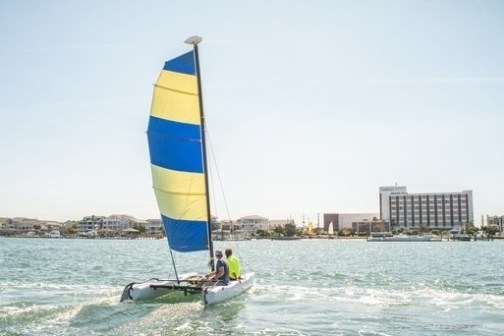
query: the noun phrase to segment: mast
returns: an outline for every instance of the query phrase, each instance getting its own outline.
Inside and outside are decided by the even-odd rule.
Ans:
[[[195,56],[195,62],[197,78],[197,82],[199,98],[199,105],[201,125],[202,151],[203,160],[204,168],[204,175],[206,194],[206,202],[208,223],[207,228],[208,244],[209,248],[210,260],[210,266],[212,271],[215,271],[215,266],[213,262],[213,244],[211,234],[212,234],[211,225],[211,218],[209,194],[208,169],[206,147],[205,122],[204,112],[203,107],[203,103],[200,68],[199,62],[198,45],[202,40],[202,38],[198,36],[192,36],[185,40],[185,43],[193,45]]]

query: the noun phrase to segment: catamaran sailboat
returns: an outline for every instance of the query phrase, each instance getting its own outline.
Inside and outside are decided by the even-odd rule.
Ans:
[[[207,281],[203,276],[196,273],[177,274],[176,267],[172,251],[183,252],[203,251],[208,250],[212,259],[214,254],[211,234],[209,189],[205,139],[205,129],[198,52],[198,45],[202,40],[199,36],[189,37],[185,42],[193,46],[193,50],[166,62],[155,85],[148,129],[148,137],[153,185],[167,238],[175,275],[173,279],[163,279],[153,278],[140,283],[130,283],[124,289],[121,300],[150,300],[179,290],[186,294],[200,294],[203,304],[210,304],[224,301],[244,292],[252,286],[255,276],[253,272],[243,274],[239,280],[231,281],[225,287],[216,282]],[[211,271],[215,270],[212,262]]]

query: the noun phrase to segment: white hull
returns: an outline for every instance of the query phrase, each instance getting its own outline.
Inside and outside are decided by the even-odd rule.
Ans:
[[[174,280],[167,280],[151,279],[144,282],[132,284],[131,288],[129,290],[129,299],[134,300],[152,300],[172,292],[176,290],[181,290],[181,284]],[[189,273],[187,274],[183,274],[179,276],[179,280],[183,281],[187,280],[190,276],[197,276],[197,273]],[[165,286],[168,288],[159,288],[159,286]],[[120,299],[123,301],[123,298]]]
[[[254,281],[255,277],[255,273],[253,272],[242,275],[240,280],[230,281],[229,285],[225,286],[214,286],[205,288],[203,292],[202,301],[205,305],[222,302],[239,295],[243,293],[249,289],[252,285]]]
[[[230,281],[229,285],[225,286],[216,286],[212,283],[200,284],[187,281],[192,277],[198,277],[198,274],[194,273],[184,274],[179,277],[180,283],[173,279],[165,280],[155,279],[151,279],[141,283],[134,283],[126,286],[120,301],[130,299],[135,301],[146,300],[152,300],[171,293],[180,292],[187,294],[193,294],[198,293],[201,297],[202,303],[206,305],[225,301],[243,293],[251,287],[255,278],[255,273],[252,272],[242,275],[242,279],[235,281]]]

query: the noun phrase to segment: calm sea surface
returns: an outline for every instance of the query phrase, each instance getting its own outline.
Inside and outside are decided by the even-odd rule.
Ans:
[[[215,242],[217,248],[232,247],[242,261],[242,268],[258,273],[255,285],[250,291],[225,303],[204,308],[195,296],[173,302],[167,299],[140,303],[135,302],[119,303],[121,293],[127,283],[155,277],[173,276],[166,240],[113,240],[0,238],[0,335],[504,335],[504,241],[484,242],[408,242],[370,243],[363,241],[324,240]],[[176,254],[179,271],[206,271],[206,253]]]

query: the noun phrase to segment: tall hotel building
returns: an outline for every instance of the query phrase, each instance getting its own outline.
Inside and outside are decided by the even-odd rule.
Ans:
[[[379,187],[380,199],[380,215],[381,219],[390,223],[391,230],[402,228],[424,227],[434,229],[460,229],[465,227],[465,225],[474,223],[473,212],[473,204],[472,191],[470,190],[459,192],[437,193],[422,193],[408,194],[405,186]]]

